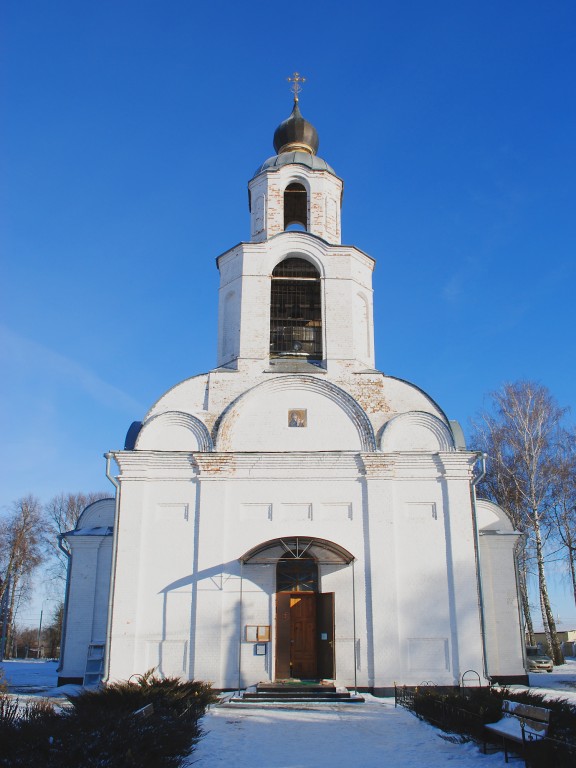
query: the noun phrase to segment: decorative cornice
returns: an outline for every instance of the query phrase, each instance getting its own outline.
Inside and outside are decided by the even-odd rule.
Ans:
[[[302,232],[289,230],[277,233],[264,241],[242,241],[216,257],[216,264],[220,268],[220,260],[226,260],[238,254],[266,254],[278,251],[285,255],[288,251],[292,251],[320,259],[328,255],[332,256],[339,255],[348,255],[352,257],[373,270],[375,265],[375,259],[354,245],[338,244],[329,243],[319,236],[309,232]]]
[[[161,451],[118,451],[113,454],[120,468],[119,482],[138,480],[187,480],[214,481],[226,479],[278,480],[293,480],[314,482],[320,480],[354,480],[359,478],[395,480],[446,479],[470,480],[475,454],[460,452],[434,453],[389,453],[342,451],[292,452],[281,453],[273,452],[226,452],[196,453]]]
[[[227,453],[195,454],[194,458],[197,468],[199,480],[217,480],[225,478],[262,480],[279,479],[289,480],[296,478],[300,481],[316,481],[322,479],[331,479],[344,480],[357,479],[363,472],[362,460],[357,452],[330,452],[249,453]]]
[[[246,453],[229,453],[223,452],[201,453],[147,451],[118,452],[113,454],[120,468],[119,482],[138,480],[187,480],[216,481],[226,479],[243,479],[264,480],[277,479],[309,481],[313,482],[320,479],[341,480],[355,479],[364,474],[364,464],[358,452],[330,452]]]
[[[197,473],[196,466],[193,453],[169,451],[152,451],[136,450],[134,451],[122,451],[114,452],[113,455],[120,469],[120,474],[118,478],[120,482],[138,480],[191,480]]]
[[[391,464],[391,471],[395,479],[409,481],[424,479],[461,479],[470,480],[473,461],[474,454],[455,452],[434,452],[405,451],[401,452],[381,453]]]
[[[474,465],[477,459],[477,454],[465,451],[449,451],[445,452],[440,452],[438,456],[446,479],[461,479],[470,481],[472,477],[472,473]]]
[[[369,479],[379,478],[382,479],[393,479],[395,476],[395,457],[389,454],[375,453],[362,453],[360,457],[363,465],[365,476]]]

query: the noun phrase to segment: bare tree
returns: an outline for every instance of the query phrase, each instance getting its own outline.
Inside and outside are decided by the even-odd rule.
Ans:
[[[520,577],[522,605],[529,635],[533,641],[533,629],[526,584],[529,558],[533,552],[536,567],[543,625],[555,664],[563,664],[563,657],[549,598],[545,568],[545,546],[546,526],[554,506],[554,490],[557,486],[558,462],[563,431],[562,423],[566,410],[559,407],[547,388],[531,381],[521,381],[505,385],[491,396],[491,408],[481,413],[475,425],[473,445],[489,454],[488,474],[480,490],[505,509],[511,517],[515,527],[527,535],[525,547],[520,556]]]
[[[551,529],[551,535],[564,553],[570,577],[574,601],[576,605],[576,433],[567,431],[563,440],[558,458],[556,484],[554,490],[554,502],[550,521]]]
[[[41,504],[36,497],[29,495],[14,502],[9,512],[0,523],[0,605],[4,604],[6,613],[5,618],[8,629],[8,634],[6,647],[10,647],[10,635],[17,603],[28,588],[31,575],[35,569],[43,561],[48,530],[43,516]],[[4,599],[7,594],[8,600]],[[8,586],[10,591],[8,596]]]
[[[110,493],[100,492],[94,492],[86,493],[78,492],[76,493],[61,493],[53,497],[45,506],[46,516],[52,535],[49,541],[49,545],[53,559],[54,566],[51,570],[53,575],[60,580],[66,580],[67,557],[58,546],[59,536],[75,527],[82,512],[88,505],[100,499],[109,497]],[[64,540],[63,547],[68,548]]]

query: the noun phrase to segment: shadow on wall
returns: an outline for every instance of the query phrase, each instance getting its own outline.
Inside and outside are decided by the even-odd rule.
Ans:
[[[454,540],[455,510],[450,519],[447,481],[441,479],[443,503],[431,506],[426,519],[418,517],[405,526],[390,526],[388,536],[373,539],[379,529],[369,512],[368,489],[364,489],[363,515],[364,563],[355,562],[357,585],[363,581],[366,589],[366,601],[356,605],[356,614],[367,633],[358,634],[357,641],[365,656],[357,662],[359,673],[365,663],[363,678],[373,681],[384,673],[391,680],[415,685],[427,679],[440,684],[458,684],[462,674],[472,667],[484,679],[480,617],[476,584],[476,567],[468,545],[465,560],[459,542]],[[221,657],[216,667],[227,682],[237,680],[239,659],[240,625],[242,605],[239,598],[241,566],[238,559],[197,570],[163,588],[163,614],[159,661],[161,673],[175,674],[165,653],[172,637],[187,636],[188,648],[179,649],[178,653],[187,654],[187,663],[182,663],[182,673],[194,678],[197,673],[202,677],[205,661],[197,665],[195,636],[210,637],[211,621]],[[260,593],[274,623],[274,580],[270,571],[257,565],[242,568],[243,591]],[[212,613],[204,614],[205,601],[199,615],[199,592],[221,593],[230,579],[237,580],[237,588],[228,591],[228,601]],[[173,614],[169,611],[170,596],[180,591],[185,593],[187,628],[180,623],[174,632]],[[392,578],[370,581],[371,560],[383,562],[394,557]],[[272,653],[265,662],[272,678]],[[195,542],[194,567],[198,561],[197,542]],[[518,658],[523,654],[519,637]],[[419,516],[424,505],[416,505]],[[200,647],[203,658],[206,648]]]
[[[465,669],[460,667],[459,647],[464,649],[464,657],[473,655],[480,660],[475,671],[483,678],[481,666],[479,616],[476,601],[469,601],[467,609],[457,611],[452,559],[448,554],[448,569],[444,571],[423,567],[417,580],[409,585],[409,592],[404,590],[400,608],[402,617],[384,617],[403,632],[404,640],[400,650],[403,668],[390,669],[389,679],[415,685],[427,679],[439,684],[457,684]],[[162,629],[162,641],[159,645],[159,672],[168,675],[179,674],[173,666],[174,658],[167,658],[165,649],[172,636],[167,608],[170,593],[185,589],[190,608],[189,640],[188,663],[183,665],[182,673],[193,679],[197,677],[195,639],[201,620],[200,633],[204,638],[215,637],[215,642],[223,654],[217,665],[227,686],[238,679],[240,640],[240,613],[242,606],[236,592],[223,612],[217,610],[217,618],[197,617],[198,591],[202,591],[202,582],[210,581],[209,591],[222,590],[226,578],[240,579],[239,562],[234,560],[192,574],[169,584],[162,590],[164,607]],[[365,662],[368,680],[374,681],[374,659],[376,654],[380,660],[393,649],[378,649],[374,643],[372,610],[382,611],[388,600],[388,593],[395,585],[376,585],[368,592],[365,605],[356,605],[357,616],[365,615],[367,633],[357,638],[358,649],[364,649],[365,659],[356,658],[359,674]],[[254,566],[255,577],[243,572],[244,591],[249,583],[264,590],[270,582],[259,583],[258,571],[262,566]],[[416,561],[416,554],[405,549],[403,559],[407,568]],[[274,593],[267,592],[266,601],[270,616],[274,617]],[[272,652],[265,661],[268,674],[272,677]],[[444,537],[446,549],[450,549],[450,532],[446,528]],[[198,669],[198,676],[203,677],[206,673]]]
[[[195,679],[196,657],[196,645],[193,639],[197,636],[198,614],[198,595],[202,582],[206,582],[206,587],[212,591],[221,591],[223,579],[227,577],[240,578],[240,566],[238,561],[234,560],[192,573],[167,585],[160,592],[163,596],[163,609],[161,639],[159,646],[159,671],[163,674],[176,674],[172,667],[172,659],[167,660],[165,649],[173,637],[169,606],[171,596],[181,592],[189,599],[189,609],[184,613],[190,617],[187,631],[189,646],[187,663],[183,662],[181,673],[186,673],[190,679]],[[231,657],[226,659],[223,666],[227,669],[237,669],[238,644],[230,650]],[[233,607],[234,617],[226,618],[229,626],[233,620],[238,628],[240,604],[237,600],[237,605]],[[181,636],[181,627],[178,621],[176,625],[176,635]],[[207,630],[207,618],[202,618],[202,629]]]

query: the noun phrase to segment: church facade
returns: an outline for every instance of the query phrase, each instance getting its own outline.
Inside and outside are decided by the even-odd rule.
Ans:
[[[503,510],[476,497],[474,484],[482,471],[483,457],[466,449],[460,428],[421,388],[375,369],[372,277],[375,261],[357,247],[341,244],[342,181],[319,155],[316,129],[302,117],[296,97],[292,114],[274,132],[275,155],[259,167],[249,184],[251,238],[217,257],[220,278],[217,368],[173,386],[129,432],[124,450],[107,454],[108,475],[116,487],[116,499],[91,505],[67,537],[71,552],[60,682],[83,679],[90,665],[106,680],[119,680],[155,667],[160,674],[211,681],[218,689],[241,689],[264,680],[335,679],[343,685],[387,694],[396,682],[415,685],[429,679],[440,685],[458,685],[472,669],[482,681],[523,682],[526,677],[515,568],[517,536]],[[111,475],[112,460],[118,465],[117,478]]]

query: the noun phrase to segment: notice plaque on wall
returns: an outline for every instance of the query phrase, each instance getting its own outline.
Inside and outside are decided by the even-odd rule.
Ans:
[[[245,630],[245,638],[246,642],[258,643],[269,642],[270,640],[270,625],[246,625]]]

